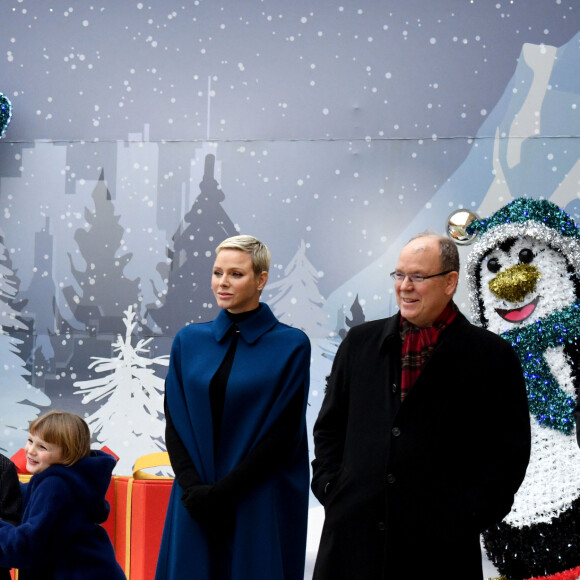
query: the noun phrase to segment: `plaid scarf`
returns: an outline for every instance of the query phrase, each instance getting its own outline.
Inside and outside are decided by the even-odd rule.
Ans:
[[[440,334],[454,319],[458,310],[452,300],[431,327],[425,328],[417,327],[402,317],[400,321],[400,333],[402,341],[402,366],[401,401],[405,398],[411,388],[433,352]]]

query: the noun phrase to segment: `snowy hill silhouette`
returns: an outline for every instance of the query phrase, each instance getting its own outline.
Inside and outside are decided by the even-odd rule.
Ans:
[[[428,228],[444,234],[449,215],[456,209],[466,208],[482,216],[488,215],[516,197],[526,196],[551,199],[577,220],[580,210],[580,143],[574,137],[580,130],[580,80],[576,72],[580,67],[580,33],[560,48],[543,45],[524,44],[513,76],[497,104],[487,117],[475,137],[457,136],[453,139],[473,139],[471,151],[463,163],[423,207],[382,256],[333,292],[327,299],[326,306],[329,315],[351,302],[358,293],[367,320],[388,316],[396,309],[392,285],[388,273],[394,269],[401,248],[409,238]],[[456,300],[462,311],[467,314],[466,286],[462,274]],[[463,263],[470,246],[459,247]]]

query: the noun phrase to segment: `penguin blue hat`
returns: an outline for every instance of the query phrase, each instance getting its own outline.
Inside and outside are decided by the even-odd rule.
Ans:
[[[551,201],[532,198],[518,198],[500,209],[488,218],[474,221],[467,227],[468,233],[475,233],[482,234],[502,224],[527,223],[531,221],[542,223],[566,236],[580,238],[580,230],[571,217],[562,209]]]
[[[580,229],[566,212],[554,203],[544,199],[526,198],[518,198],[503,207],[489,217],[473,221],[466,229],[469,234],[477,234],[476,240],[466,262],[467,278],[472,315],[476,323],[479,319],[480,309],[480,290],[478,282],[478,273],[483,257],[492,250],[509,240],[528,236],[544,243],[562,254],[578,277],[580,270]]]

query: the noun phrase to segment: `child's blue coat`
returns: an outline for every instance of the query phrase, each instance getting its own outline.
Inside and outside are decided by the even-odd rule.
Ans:
[[[43,472],[33,475],[29,483],[23,485],[23,514],[21,524],[16,526],[0,521],[0,566],[19,568],[19,580],[47,579],[54,580],[121,580],[126,578],[116,560],[112,544],[105,529],[99,525],[107,519],[110,508],[105,496],[116,461],[112,456],[101,451],[92,451],[90,456],[81,460],[72,466],[52,465]]]

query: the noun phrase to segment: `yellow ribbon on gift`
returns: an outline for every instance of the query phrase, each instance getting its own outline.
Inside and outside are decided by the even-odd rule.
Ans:
[[[133,470],[133,477],[128,481],[127,494],[126,520],[125,569],[125,574],[128,579],[130,575],[131,547],[131,523],[132,501],[132,488],[134,480],[172,480],[172,477],[161,476],[149,473],[143,470],[171,465],[168,452],[158,452],[145,455],[138,458],[135,463]]]

